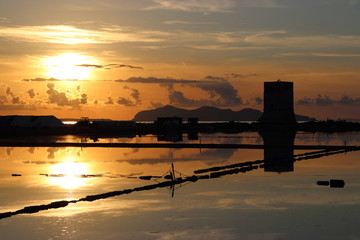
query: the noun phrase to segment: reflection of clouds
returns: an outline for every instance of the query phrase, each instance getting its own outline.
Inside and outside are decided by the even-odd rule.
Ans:
[[[205,161],[209,165],[217,164],[227,162],[233,155],[238,149],[201,149],[201,152],[193,153],[190,155],[182,155],[176,156],[175,151],[181,151],[181,149],[168,149],[166,153],[162,154],[158,157],[140,158],[129,158],[130,155],[139,151],[135,151],[129,152],[124,155],[128,158],[124,159],[118,160],[115,161],[120,163],[125,162],[133,165],[137,165],[148,164],[152,165],[160,163],[184,162],[195,161]]]
[[[60,162],[58,161],[24,161],[21,163],[28,164],[42,165],[45,164],[56,164]]]
[[[7,147],[6,149],[6,153],[9,157],[11,154],[14,149],[13,147]]]
[[[34,154],[35,150],[35,147],[29,147],[28,152],[32,154]]]
[[[48,153],[47,158],[50,159],[55,159],[55,155],[57,151],[58,152],[61,148],[53,147],[49,147],[47,150]]]
[[[239,239],[238,236],[231,232],[230,230],[226,229],[212,229],[207,228],[203,229],[190,229],[179,231],[174,232],[154,233],[150,234],[153,235],[158,236],[157,240],[166,240],[179,239],[188,240],[186,239],[193,240],[216,240],[220,239],[225,240],[234,240]]]
[[[95,203],[83,203],[71,204],[65,208],[62,208],[58,210],[47,211],[41,213],[42,216],[53,217],[63,217],[72,216],[80,214],[88,214],[95,213],[100,214],[106,217],[110,216],[113,217],[128,215],[134,215],[134,209],[151,212],[162,211],[170,209],[171,208],[164,204],[164,200],[148,200],[150,199],[142,200],[127,200],[113,199],[109,199],[105,201],[99,201]]]
[[[301,133],[297,133],[297,135],[295,139],[295,144],[316,144],[320,145],[324,144],[335,145],[344,145],[346,141],[347,146],[348,145],[359,145],[360,143],[360,136],[357,132],[339,133],[309,133],[299,132]]]
[[[231,191],[227,190],[221,191],[216,191],[200,192],[195,195],[201,198],[208,198],[212,199],[212,202],[207,204],[197,204],[185,206],[188,209],[195,209],[199,208],[218,209],[224,210],[229,209],[238,210],[245,209],[250,210],[283,211],[291,209],[295,206],[304,206],[311,207],[330,206],[330,205],[338,207],[343,206],[343,207],[350,206],[356,207],[360,205],[360,197],[357,193],[358,186],[350,192],[341,192],[344,194],[335,194],[332,192],[323,192],[319,198],[319,188],[304,187],[304,185],[294,183],[290,189],[288,184],[284,185],[282,183],[272,182],[266,178],[262,180],[267,183],[262,188],[258,187],[253,191],[242,184],[240,187],[244,189],[240,191]],[[299,192],[303,193],[306,192],[306,194],[299,195]],[[275,187],[276,184],[280,187]]]
[[[124,156],[128,156],[135,153],[139,152],[140,149],[138,148],[133,148],[133,150],[132,148],[130,152],[124,152],[123,154]]]
[[[127,159],[120,159],[115,162],[125,162],[133,165],[137,165],[148,164],[152,165],[160,163],[183,162],[197,161],[201,161],[205,162],[209,165],[219,164],[227,162],[234,154],[239,149],[201,149],[200,147],[198,152],[193,151],[189,154],[190,153],[183,153],[181,148],[170,148],[165,150],[167,151],[159,156],[153,157],[145,157],[137,158],[137,154],[142,154],[142,149],[136,148],[122,154]],[[241,143],[242,139],[237,137],[233,138],[233,137],[226,138],[220,137],[222,143],[227,144],[232,144]],[[207,135],[206,138],[210,138]]]

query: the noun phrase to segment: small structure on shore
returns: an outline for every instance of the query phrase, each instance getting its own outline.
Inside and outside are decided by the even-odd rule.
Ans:
[[[155,124],[157,127],[168,128],[181,127],[183,122],[183,119],[179,117],[158,117],[156,121],[155,120]]]
[[[293,102],[293,82],[285,82],[279,80],[275,82],[264,82],[264,111],[262,116],[260,117],[259,122],[263,123],[276,124],[295,124],[296,122],[294,111]]]

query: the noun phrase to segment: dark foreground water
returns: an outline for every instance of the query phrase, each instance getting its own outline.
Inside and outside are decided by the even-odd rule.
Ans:
[[[0,219],[0,240],[21,239],[33,240],[78,239],[218,239],[224,240],[236,239],[360,239],[360,151],[354,151],[284,164],[211,179],[205,179],[174,186],[141,191],[135,191],[93,201],[83,201],[69,204],[65,207],[41,211],[30,214],[19,214]],[[147,149],[123,148],[0,148],[0,213],[14,212],[25,207],[45,205],[58,201],[78,200],[90,195],[95,195],[152,185],[165,180],[140,180],[139,176],[163,176],[174,163],[177,177],[193,176],[194,170],[264,159],[264,150],[230,149]],[[360,134],[314,134],[296,133],[295,144],[303,145],[360,145]],[[197,141],[208,142],[244,143],[263,144],[262,138],[254,132],[233,135],[217,134],[204,135]],[[154,137],[148,136],[143,138],[113,139],[100,139],[99,142],[116,141],[139,142],[154,142]],[[344,180],[345,187],[318,186],[316,181],[328,181],[332,179]],[[299,155],[310,151],[285,149],[270,152],[270,155],[283,154]],[[58,141],[81,141],[70,136]]]

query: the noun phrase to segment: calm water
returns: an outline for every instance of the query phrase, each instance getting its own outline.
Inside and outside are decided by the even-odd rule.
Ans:
[[[308,160],[298,161],[289,167],[281,167],[266,171],[262,168],[244,173],[223,176],[219,178],[201,180],[176,186],[172,189],[166,187],[143,191],[137,191],[91,202],[72,203],[63,208],[46,210],[31,214],[21,214],[6,218],[0,219],[0,239],[28,239],[32,240],[71,239],[223,239],[360,239],[360,164],[360,151],[356,151]],[[139,187],[158,183],[153,180],[140,180],[140,176],[161,176],[167,172],[173,162],[177,176],[193,175],[194,170],[237,163],[264,159],[264,150],[232,149],[168,149],[100,148],[0,148],[0,213],[16,211],[25,207],[49,204],[54,201],[80,199],[88,196]],[[297,133],[294,143],[301,145],[360,145],[360,133],[342,134],[315,134]],[[202,134],[196,142],[211,142],[263,144],[263,139],[256,133],[228,134]],[[109,139],[98,139],[98,142],[156,142],[157,138],[153,136]],[[345,181],[345,188],[331,188],[327,186],[317,186],[317,180],[341,179]],[[53,141],[94,141],[90,139],[79,139],[71,136],[67,136]],[[310,150],[295,150],[294,155],[305,153]]]

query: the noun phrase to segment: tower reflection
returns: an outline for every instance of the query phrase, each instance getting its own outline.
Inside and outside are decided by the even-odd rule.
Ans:
[[[293,148],[294,144],[294,140],[296,135],[296,131],[292,129],[283,129],[279,130],[263,130],[258,133],[263,138],[264,146],[264,172],[277,172],[279,173],[284,172],[290,172],[294,171],[294,152]]]

